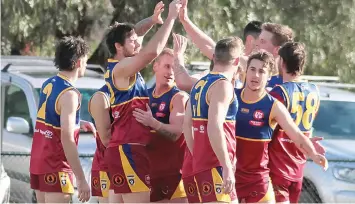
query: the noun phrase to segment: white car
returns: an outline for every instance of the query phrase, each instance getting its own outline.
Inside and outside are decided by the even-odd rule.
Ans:
[[[4,104],[4,124],[1,154],[2,152],[2,160],[5,170],[11,179],[11,196],[10,198],[12,202],[29,203],[36,202],[34,191],[30,188],[29,179],[29,164],[30,158],[29,154],[31,149],[33,132],[37,114],[39,94],[42,84],[46,79],[57,74],[58,70],[53,65],[52,59],[35,57],[13,56],[1,56],[1,86],[3,95],[2,100]],[[81,115],[81,119],[86,120],[90,120],[90,116],[87,110],[88,105],[88,101],[94,92],[104,84],[103,75],[91,70],[86,70],[85,77],[78,79],[76,86],[82,94]],[[78,151],[81,156],[80,160],[89,183],[90,177],[92,158],[96,148],[96,144],[95,139],[91,133],[81,133],[79,138]],[[76,197],[77,192],[75,183],[74,182],[75,194],[73,197],[73,202],[79,202]],[[91,198],[91,202],[97,202],[97,198]]]
[[[355,203],[355,94],[353,88],[351,93],[340,86],[330,87],[334,84],[324,84],[318,86],[321,94],[321,102],[319,111],[313,125],[314,129],[313,136],[321,136],[325,138],[321,143],[326,149],[326,156],[329,162],[329,168],[325,173],[321,168],[310,161],[307,162],[304,172],[303,190],[301,195],[300,202],[319,203],[319,202],[330,203]]]

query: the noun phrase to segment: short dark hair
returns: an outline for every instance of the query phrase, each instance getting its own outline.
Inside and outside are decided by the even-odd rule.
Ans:
[[[285,43],[288,42],[292,42],[294,39],[294,34],[293,30],[289,27],[288,26],[274,23],[264,23],[261,28],[273,34],[272,40],[271,40],[274,46],[281,46]]]
[[[303,73],[305,61],[306,61],[306,55],[305,46],[303,43],[297,42],[289,42],[285,44],[279,49],[278,53],[282,59],[286,66],[287,73],[294,75],[298,75]]]
[[[275,65],[275,61],[273,55],[270,53],[264,50],[260,50],[260,51],[255,52],[250,55],[248,59],[247,66],[247,68],[249,68],[250,62],[254,59],[259,60],[263,62],[264,62],[263,67],[267,67],[269,71],[269,73],[274,73],[275,69],[276,69]]]
[[[234,62],[231,61],[235,58],[240,57],[241,53],[244,51],[244,47],[243,43],[241,39],[237,37],[228,37],[217,42],[214,53],[215,64],[219,63],[222,64],[226,65]]]
[[[73,71],[75,68],[76,62],[81,58],[88,54],[89,50],[89,48],[85,41],[80,37],[77,37],[70,36],[66,37],[63,37],[58,43],[56,47],[55,56],[54,62],[56,67],[61,71]]]
[[[120,23],[116,22],[111,26],[110,27],[108,33],[106,37],[106,44],[112,56],[116,54],[116,50],[115,43],[118,43],[123,46],[126,38],[133,34],[134,30],[134,25],[129,23]]]
[[[248,35],[252,35],[255,39],[256,38],[260,35],[261,31],[262,22],[258,21],[250,21],[245,27],[244,29],[244,33],[243,37],[244,41],[245,42]]]

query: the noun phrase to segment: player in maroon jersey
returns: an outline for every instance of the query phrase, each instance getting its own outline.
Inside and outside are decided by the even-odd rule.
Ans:
[[[236,122],[237,152],[236,179],[236,187],[239,201],[248,203],[263,202],[274,202],[275,198],[269,174],[268,161],[269,163],[268,150],[268,144],[272,139],[273,129],[277,123],[282,127],[290,138],[300,150],[310,157],[314,162],[326,169],[328,164],[326,158],[317,152],[311,142],[294,123],[290,115],[284,105],[279,102],[266,92],[265,88],[267,81],[271,74],[275,66],[273,56],[269,53],[264,51],[260,51],[251,55],[248,60],[247,66],[246,85],[244,89],[236,90],[236,94],[239,102],[238,114]]]
[[[172,69],[174,59],[174,55],[180,54],[166,47],[156,60],[153,67],[155,73],[156,83],[152,88],[148,89],[149,99],[149,106],[147,106],[147,112],[137,108],[133,113],[134,117],[141,123],[152,128],[152,139],[148,147],[148,151],[151,167],[150,173],[151,193],[151,202],[164,201],[179,202],[177,203],[186,202],[186,196],[181,178],[181,170],[186,144],[182,132],[182,126],[185,109],[185,105],[188,98],[187,94],[177,88],[174,81],[174,75]],[[179,52],[184,52],[184,49]]]
[[[304,133],[305,135],[310,136],[313,122],[320,105],[319,92],[316,85],[301,81],[300,77],[303,71],[306,58],[306,51],[304,45],[298,42],[290,42],[283,45],[279,50],[280,60],[279,65],[280,69],[280,73],[283,79],[283,84],[276,86],[271,90],[270,94],[276,98],[285,105],[298,126]],[[275,192],[276,202],[284,202],[297,203],[302,189],[303,171],[306,161],[306,155],[299,150],[280,127],[276,127],[272,141],[269,146],[270,164],[269,162],[270,174]],[[319,149],[320,153],[325,153],[324,148],[315,140],[319,139],[314,140],[315,147]]]
[[[170,34],[181,5],[180,0],[175,0],[169,4],[169,13],[167,18],[164,23],[144,48],[138,51],[140,46],[137,41],[137,35],[132,25],[128,24],[118,24],[113,26],[107,36],[106,43],[114,59],[109,60],[107,71],[105,75],[105,79],[113,93],[111,105],[112,114],[114,119],[111,128],[111,138],[106,151],[106,156],[109,169],[109,174],[112,186],[116,195],[122,196],[124,202],[149,202],[150,198],[149,187],[150,180],[149,173],[150,169],[146,146],[149,142],[151,138],[150,128],[147,127],[138,122],[133,116],[133,112],[135,108],[146,110],[146,105],[148,102],[148,95],[144,81],[139,72],[160,54],[164,48]],[[115,202],[119,201],[114,197],[109,196],[109,202]],[[160,11],[162,12],[164,5],[162,4]]]
[[[82,77],[86,69],[88,46],[82,38],[66,37],[57,44],[55,58],[55,66],[59,68],[59,74],[51,78],[44,82],[41,91],[38,111],[31,152],[30,169],[30,178],[31,188],[35,190],[38,203],[57,203],[64,202],[69,203],[71,196],[74,192],[73,181],[75,175],[78,191],[78,197],[80,201],[85,202],[89,200],[90,196],[90,189],[81,166],[78,154],[77,147],[79,136],[79,123],[83,123],[80,127],[89,128],[95,133],[97,132],[91,123],[80,121],[80,110],[81,96],[79,91],[73,86],[78,78]]]

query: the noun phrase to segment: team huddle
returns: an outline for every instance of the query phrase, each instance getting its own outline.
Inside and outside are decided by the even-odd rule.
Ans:
[[[170,3],[168,17],[163,21],[161,17],[165,5],[161,2],[157,4],[152,16],[134,25],[126,23],[116,23],[110,27],[106,37],[106,44],[112,56],[108,61],[102,87],[90,98],[88,110],[92,117],[92,122],[80,120],[81,94],[75,87],[76,80],[84,75],[89,48],[83,39],[75,37],[66,37],[57,44],[54,62],[60,73],[47,80],[42,86],[30,160],[30,182],[39,203],[49,203],[70,202],[75,181],[79,200],[85,203],[92,196],[97,196],[100,203],[143,203],[152,202],[197,203],[201,202],[254,203],[297,203],[301,192],[304,166],[308,157],[326,170],[327,166],[324,148],[317,142],[323,138],[312,137],[312,125],[320,105],[319,91],[315,85],[300,80],[306,59],[306,50],[302,43],[293,41],[294,37],[292,29],[287,26],[273,23],[250,22],[244,29],[244,43],[239,37],[228,37],[216,43],[191,22],[187,14],[187,0],[175,0]],[[210,70],[201,74],[190,76],[185,67],[184,58],[187,42],[186,37],[171,32],[178,17],[191,41],[211,62]],[[80,129],[93,131],[97,145],[91,169],[91,189],[81,166],[77,148]],[[152,88],[147,89],[140,72],[152,62],[156,81]],[[156,24],[163,24],[145,46],[141,47],[144,35]],[[169,36],[173,37],[173,49],[165,48]]]

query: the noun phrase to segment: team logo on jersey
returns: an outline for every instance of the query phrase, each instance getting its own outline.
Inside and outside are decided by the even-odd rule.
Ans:
[[[205,196],[210,194],[212,191],[212,187],[211,183],[207,182],[203,182],[202,185],[202,192],[204,196],[205,194]]]
[[[119,118],[120,116],[120,115],[119,111],[116,111],[112,113],[112,117],[115,119]]]
[[[135,184],[135,180],[133,175],[128,175],[127,178],[128,181],[131,186]]]
[[[188,195],[192,196],[195,195],[195,186],[193,184],[189,183],[188,186],[187,190],[188,189],[187,191]]]
[[[92,177],[92,184],[94,188],[99,189],[100,188],[100,184],[99,179],[98,177]]]
[[[217,194],[221,194],[222,192],[222,185],[220,184],[215,184],[215,191]]]
[[[104,190],[107,188],[107,180],[105,179],[101,179],[101,189]]]
[[[205,127],[202,125],[200,125],[200,131],[198,132],[203,133],[205,132]]]
[[[48,130],[47,129],[44,133],[45,137],[51,139],[52,139],[53,134],[54,133]]]
[[[118,186],[119,187],[123,185],[124,183],[124,177],[119,174],[117,174],[113,176],[112,180],[114,185]]]
[[[163,111],[165,108],[166,104],[167,103],[164,102],[160,103],[159,107],[159,111]]]
[[[57,176],[53,173],[49,173],[51,174],[46,174],[44,178],[46,184],[51,185],[53,185],[57,183]]]
[[[256,110],[253,115],[254,119],[258,120],[262,120],[264,117],[264,113],[260,110]]]
[[[61,182],[61,185],[65,186],[67,183],[67,175],[66,174],[62,174],[60,177],[62,178],[60,178]]]

